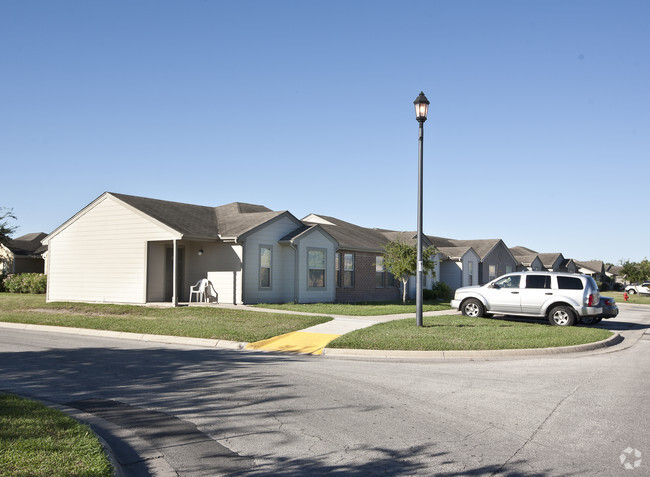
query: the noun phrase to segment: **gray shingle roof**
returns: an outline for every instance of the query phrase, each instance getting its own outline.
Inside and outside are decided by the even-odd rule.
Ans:
[[[222,237],[235,238],[285,213],[272,211],[265,206],[237,202],[217,207],[212,207],[160,200],[114,193],[109,193],[113,196],[189,238],[217,238]]]
[[[532,262],[538,257],[538,254],[519,254],[512,252],[512,248],[510,252],[514,254],[513,255],[518,262],[525,266],[531,266]]]
[[[40,232],[42,233],[32,233],[24,235],[15,239],[10,239],[6,245],[14,255],[29,256],[35,256],[44,253],[47,249],[47,247],[41,244],[41,240],[47,236],[47,234]]]
[[[320,226],[339,243],[339,248],[349,250],[366,251],[383,252],[385,244],[392,240],[386,236],[386,232],[399,233],[391,231],[382,231],[378,229],[366,228],[331,217],[318,214],[314,214],[332,224],[319,223]],[[303,222],[310,224],[315,222],[309,222],[303,219]]]
[[[485,239],[463,240],[452,239],[433,236],[427,236],[433,245],[437,247],[440,250],[446,247],[459,247],[467,249],[472,248],[477,253],[481,260],[499,243],[500,239]]]
[[[543,264],[545,268],[551,268],[555,262],[563,255],[560,253],[539,253],[538,255]]]

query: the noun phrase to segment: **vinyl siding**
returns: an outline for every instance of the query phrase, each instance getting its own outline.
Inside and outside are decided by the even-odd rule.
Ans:
[[[440,268],[440,280],[444,282],[453,290],[462,287],[462,266],[461,262],[453,261],[449,260],[441,261]],[[477,270],[474,274],[478,275]]]
[[[159,226],[135,212],[112,197],[106,196],[51,238],[49,242],[49,270],[47,300],[52,301],[77,301],[131,303],[144,303],[146,299],[145,277],[146,273],[147,240],[168,240],[173,238],[171,232]]]
[[[333,242],[328,239],[320,233],[314,232],[300,241],[297,247],[298,265],[297,300],[301,303],[322,303],[333,302],[336,297],[335,274],[335,256],[336,248]],[[325,276],[325,287],[319,288],[308,288],[308,266],[307,262],[308,252],[311,249],[325,250],[326,265]]]
[[[511,271],[515,271],[517,267],[517,263],[512,256],[503,242],[499,242],[483,259],[481,266],[481,270],[480,285],[489,282],[489,266],[493,264],[496,268],[496,278],[506,273],[506,266],[511,267]]]
[[[244,247],[243,274],[243,299],[245,303],[276,303],[294,301],[294,274],[293,270],[294,254],[291,246],[278,244],[279,240],[301,225],[287,217],[282,217],[246,237]],[[260,288],[260,245],[272,246],[271,288]]]

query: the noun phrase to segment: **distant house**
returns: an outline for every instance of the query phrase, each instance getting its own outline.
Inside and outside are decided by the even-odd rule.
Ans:
[[[603,279],[607,279],[607,276],[605,272],[605,264],[601,261],[580,261],[574,260],[575,263],[578,269],[577,271],[580,273],[591,276],[596,280],[603,281]]]
[[[43,256],[47,251],[47,247],[40,242],[48,235],[42,232],[40,233],[30,233],[9,241],[6,245],[0,244],[0,273],[10,274],[29,273],[44,273],[45,269],[45,262]]]
[[[471,246],[439,246],[438,249],[440,254],[438,267],[439,271],[438,276],[440,281],[444,282],[453,290],[465,286],[479,285],[479,271],[480,257]]]
[[[460,240],[431,236],[427,236],[433,245],[440,250],[445,250],[449,251],[448,256],[454,255],[458,256],[460,252],[465,251],[463,255],[471,249],[471,253],[467,256],[467,263],[466,268],[473,267],[476,262],[476,269],[466,270],[467,281],[471,281],[474,284],[483,284],[497,277],[509,272],[516,271],[518,262],[505,244],[502,239],[488,239]],[[457,288],[447,281],[441,271],[442,280],[446,282],[453,288]],[[470,257],[473,253],[477,258],[477,262]],[[444,260],[440,265],[444,267]],[[465,282],[460,286],[466,286]]]
[[[511,247],[510,250],[515,256],[524,260],[529,259],[534,256],[538,257],[541,264],[541,268],[537,268],[536,270],[542,270],[560,272],[577,273],[577,267],[572,259],[565,259],[562,253],[540,253],[526,247],[521,246]],[[535,270],[534,268],[527,268],[522,266],[522,269]]]
[[[624,277],[621,276],[622,266],[608,265],[606,268],[606,274],[612,283],[617,283],[624,284]]]
[[[510,248],[510,251],[517,261],[517,271],[540,271],[544,270],[544,265],[538,254],[526,248],[518,246]]]

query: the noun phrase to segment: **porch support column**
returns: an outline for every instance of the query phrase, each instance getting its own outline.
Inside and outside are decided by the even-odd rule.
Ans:
[[[177,274],[177,267],[178,267],[177,263],[178,249],[177,241],[175,238],[173,241],[173,269],[172,276],[173,274],[172,281],[172,303],[174,307],[178,306],[178,300],[177,279],[178,275]]]

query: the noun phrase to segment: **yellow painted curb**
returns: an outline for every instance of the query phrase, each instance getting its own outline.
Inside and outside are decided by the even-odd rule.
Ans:
[[[250,350],[277,351],[298,353],[320,355],[327,344],[341,335],[330,334],[303,332],[298,331],[285,334],[268,339],[248,344],[245,349]]]

